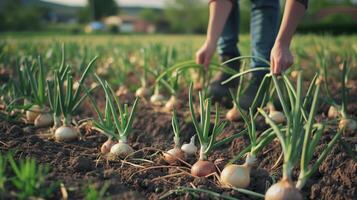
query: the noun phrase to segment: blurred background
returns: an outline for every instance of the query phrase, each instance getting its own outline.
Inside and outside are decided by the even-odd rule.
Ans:
[[[90,34],[106,33],[121,34],[141,33],[146,34],[163,33],[186,34],[200,34],[205,33],[207,24],[208,14],[207,0],[92,0],[0,0],[0,32],[49,32],[65,34],[79,34],[83,33]],[[300,33],[352,34],[357,32],[357,0],[310,0],[308,12],[298,29]],[[250,0],[240,0],[241,10],[241,33],[249,32],[250,8]]]

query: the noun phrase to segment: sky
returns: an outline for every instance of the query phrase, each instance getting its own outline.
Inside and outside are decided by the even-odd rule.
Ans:
[[[143,7],[160,8],[164,7],[164,4],[165,0],[116,0],[116,2],[120,5],[118,6],[123,5],[130,7],[139,6]],[[83,6],[87,4],[87,0],[41,0],[44,1],[51,2],[65,5],[74,6]]]

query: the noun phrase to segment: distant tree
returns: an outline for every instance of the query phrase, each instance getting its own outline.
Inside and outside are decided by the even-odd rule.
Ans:
[[[87,7],[80,8],[77,14],[77,19],[79,23],[87,23],[92,20],[91,8],[90,10],[89,6],[85,6]]]
[[[0,31],[6,31],[10,30],[14,31],[33,30],[37,30],[41,28],[41,21],[48,11],[47,9],[39,7],[33,6],[25,6],[22,4],[23,0],[5,0],[4,5],[0,14]]]
[[[157,23],[161,18],[161,13],[156,10],[148,8],[143,9],[139,14],[139,17],[144,20],[152,23]]]
[[[116,0],[88,0],[88,6],[91,14],[92,20],[99,20],[104,17],[118,14],[119,7],[118,6],[115,1]]]
[[[171,30],[175,32],[194,33],[204,33],[207,27],[208,15],[208,10],[207,1],[189,0],[171,0],[166,4],[164,14],[165,17],[169,23]]]

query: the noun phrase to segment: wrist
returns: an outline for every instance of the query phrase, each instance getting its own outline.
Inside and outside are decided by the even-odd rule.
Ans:
[[[207,45],[211,46],[216,45],[216,44],[218,40],[219,39],[215,39],[211,37],[207,36],[206,40],[205,41],[206,45]]]
[[[216,48],[216,43],[218,43],[213,40],[207,38],[205,42],[205,46],[209,48]]]
[[[284,48],[290,48],[290,41],[283,40],[277,39],[275,42],[274,46],[276,46]]]

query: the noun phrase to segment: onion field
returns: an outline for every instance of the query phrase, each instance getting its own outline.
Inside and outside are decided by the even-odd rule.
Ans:
[[[17,33],[0,35],[0,199],[214,199],[247,200],[251,199],[284,200],[292,199],[337,200],[353,200],[357,195],[357,36],[299,35],[295,37],[292,46],[295,64],[280,76],[270,74],[267,68],[250,69],[249,64],[251,60],[249,35],[242,35],[238,45],[243,55],[221,64],[215,56],[208,71],[194,62],[195,52],[204,40],[204,35],[43,35]],[[227,108],[213,101],[207,91],[211,79],[219,70],[232,75],[222,85],[239,78],[239,86],[231,92],[232,102]],[[249,83],[252,71],[267,71],[250,108],[245,110],[240,107],[240,98]],[[242,65],[240,71],[231,70],[224,64],[238,59]]]

